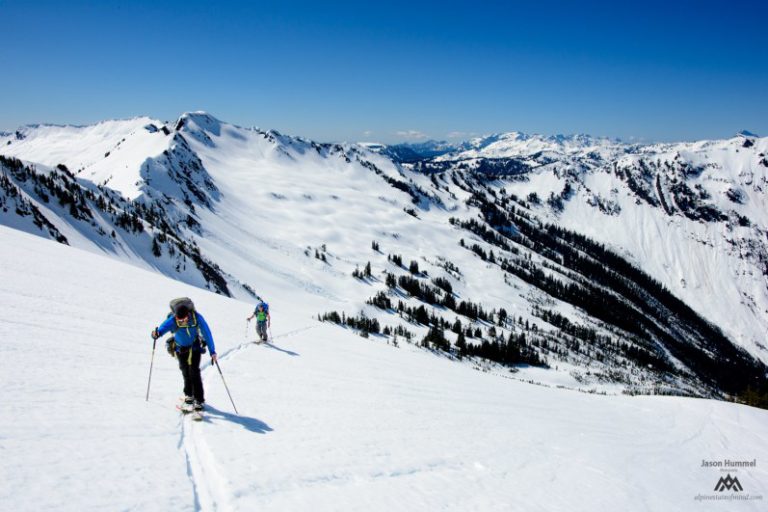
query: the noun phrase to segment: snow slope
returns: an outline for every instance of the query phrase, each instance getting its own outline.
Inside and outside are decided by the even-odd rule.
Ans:
[[[718,401],[663,397],[600,396],[525,384],[495,373],[482,372],[404,343],[398,349],[373,337],[367,341],[339,327],[304,320],[301,313],[314,294],[288,283],[274,298],[274,341],[267,345],[246,344],[244,319],[252,305],[207,292],[110,259],[0,226],[0,353],[5,364],[0,379],[4,395],[0,418],[0,502],[5,510],[432,510],[520,510],[533,511],[628,510],[723,510],[722,503],[694,501],[697,494],[729,496],[711,491],[724,472],[701,467],[702,459],[758,460],[758,467],[729,472],[738,477],[746,495],[764,495],[768,446],[764,432],[768,412]],[[212,326],[224,374],[240,413],[234,414],[218,375],[206,363],[204,376],[210,409],[204,423],[193,424],[174,411],[181,380],[173,362],[158,345],[149,403],[144,400],[151,345],[149,330],[164,318],[168,298],[191,295]],[[729,502],[729,510],[764,510],[762,500]]]
[[[114,188],[120,190],[129,198],[138,196],[137,182],[140,178],[138,171],[142,163],[148,158],[160,155],[167,145],[157,127],[163,124],[146,117],[138,117],[134,119],[105,121],[94,125],[84,126],[36,125],[20,128],[13,137],[8,137],[3,146],[3,154],[15,155],[18,147],[26,160],[50,166],[65,164],[73,173],[96,183],[108,183]]]
[[[524,198],[535,192],[543,200],[552,195],[559,196],[567,183],[572,189],[561,211],[552,211],[544,206],[533,209],[547,221],[577,231],[614,249],[648,273],[725,331],[729,337],[765,361],[768,357],[764,342],[768,327],[768,162],[768,138],[755,139],[739,136],[727,140],[653,145],[619,156],[613,161],[561,161],[541,166],[528,174],[525,180],[504,184],[507,190]],[[714,212],[715,220],[701,218],[702,205]],[[647,199],[628,187],[627,176],[631,178]],[[568,173],[569,166],[587,166],[578,173]],[[689,199],[694,207],[681,202]],[[682,188],[689,196],[678,191]]]

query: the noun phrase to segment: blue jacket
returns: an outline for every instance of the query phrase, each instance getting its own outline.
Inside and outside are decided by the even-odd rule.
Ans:
[[[198,312],[191,312],[188,325],[184,326],[178,326],[175,317],[172,315],[165,320],[158,328],[158,332],[160,336],[173,331],[176,344],[176,349],[177,353],[181,348],[188,348],[192,346],[198,335],[205,340],[211,355],[216,354],[214,342],[209,326],[202,315]]]

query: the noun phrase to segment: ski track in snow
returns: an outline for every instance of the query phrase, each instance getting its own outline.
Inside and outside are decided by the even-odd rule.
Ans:
[[[205,435],[203,430],[210,421],[206,416],[203,421],[197,422],[191,419],[190,415],[180,413],[180,435],[179,448],[183,449],[188,473],[194,493],[194,509],[202,512],[217,511],[229,511],[234,510],[233,501],[235,497],[230,489],[221,467],[216,461],[215,456],[205,439]],[[232,357],[239,352],[254,346],[254,342],[246,340],[238,345],[223,352],[218,359],[223,361]],[[318,326],[307,326],[270,337],[267,343],[268,347],[272,340],[282,338],[308,330],[316,328]],[[203,381],[209,380],[209,374],[218,372],[214,371],[210,362],[206,362],[201,370]]]
[[[214,511],[228,511],[233,510],[232,501],[232,493],[221,474],[221,470],[216,463],[215,458],[205,439],[205,435],[202,430],[209,421],[205,416],[201,422],[196,422],[182,412],[180,420],[181,436],[180,444],[184,449],[188,472],[194,491],[195,509],[203,512]],[[247,348],[250,343],[246,341],[237,346],[226,351],[219,356],[219,361],[223,361],[238,352]],[[203,382],[207,381],[212,365],[208,361],[201,370]]]
[[[211,450],[206,441],[202,429],[205,428],[206,419],[200,422],[196,422],[186,415],[181,416],[181,429],[182,443],[187,464],[187,471],[191,481],[194,492],[195,508],[203,512],[214,511],[229,511],[234,510],[232,503],[233,495]]]

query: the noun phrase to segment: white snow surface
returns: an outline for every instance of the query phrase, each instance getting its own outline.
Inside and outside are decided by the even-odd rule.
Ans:
[[[730,471],[752,497],[766,493],[768,449],[765,433],[767,411],[717,401],[664,397],[601,396],[528,384],[494,373],[481,372],[403,343],[398,349],[373,337],[367,341],[341,328],[308,320],[304,311],[315,307],[298,285],[273,291],[273,341],[265,345],[253,345],[254,332],[244,330],[252,304],[225,298],[111,259],[0,226],[0,354],[5,364],[0,379],[4,395],[0,418],[0,508],[11,511],[68,510],[382,510],[503,510],[554,511],[765,510],[762,499],[724,503],[695,500],[696,495],[730,495],[711,491],[724,472],[701,466],[703,460],[757,460],[757,467]],[[150,330],[164,319],[169,298],[190,295],[213,329],[222,369],[240,414],[234,413],[219,375],[206,361],[203,372],[209,408],[204,421],[195,424],[173,409],[181,392],[181,376],[159,340],[154,359],[150,400],[144,401],[151,354]]]

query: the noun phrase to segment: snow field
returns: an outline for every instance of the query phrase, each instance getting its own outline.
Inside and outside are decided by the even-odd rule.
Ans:
[[[0,354],[5,364],[0,379],[4,395],[0,419],[0,508],[11,510],[481,510],[570,511],[591,510],[724,510],[723,503],[694,501],[694,495],[711,493],[721,473],[700,467],[702,459],[758,460],[758,466],[737,473],[746,492],[764,493],[768,452],[765,431],[767,411],[715,401],[660,397],[600,396],[530,385],[473,369],[403,343],[398,350],[374,337],[366,341],[346,330],[293,313],[315,307],[304,304],[313,294],[276,295],[272,302],[274,341],[265,345],[251,344],[254,324],[246,337],[244,321],[252,305],[224,298],[109,259],[0,227]],[[173,408],[180,394],[181,376],[159,342],[155,355],[150,402],[144,402],[151,344],[148,332],[164,318],[169,298],[189,294],[211,324],[225,377],[241,414],[235,415],[217,371],[206,364],[204,374],[209,410],[202,424],[181,417]],[[728,502],[728,510],[763,510],[764,502]]]

